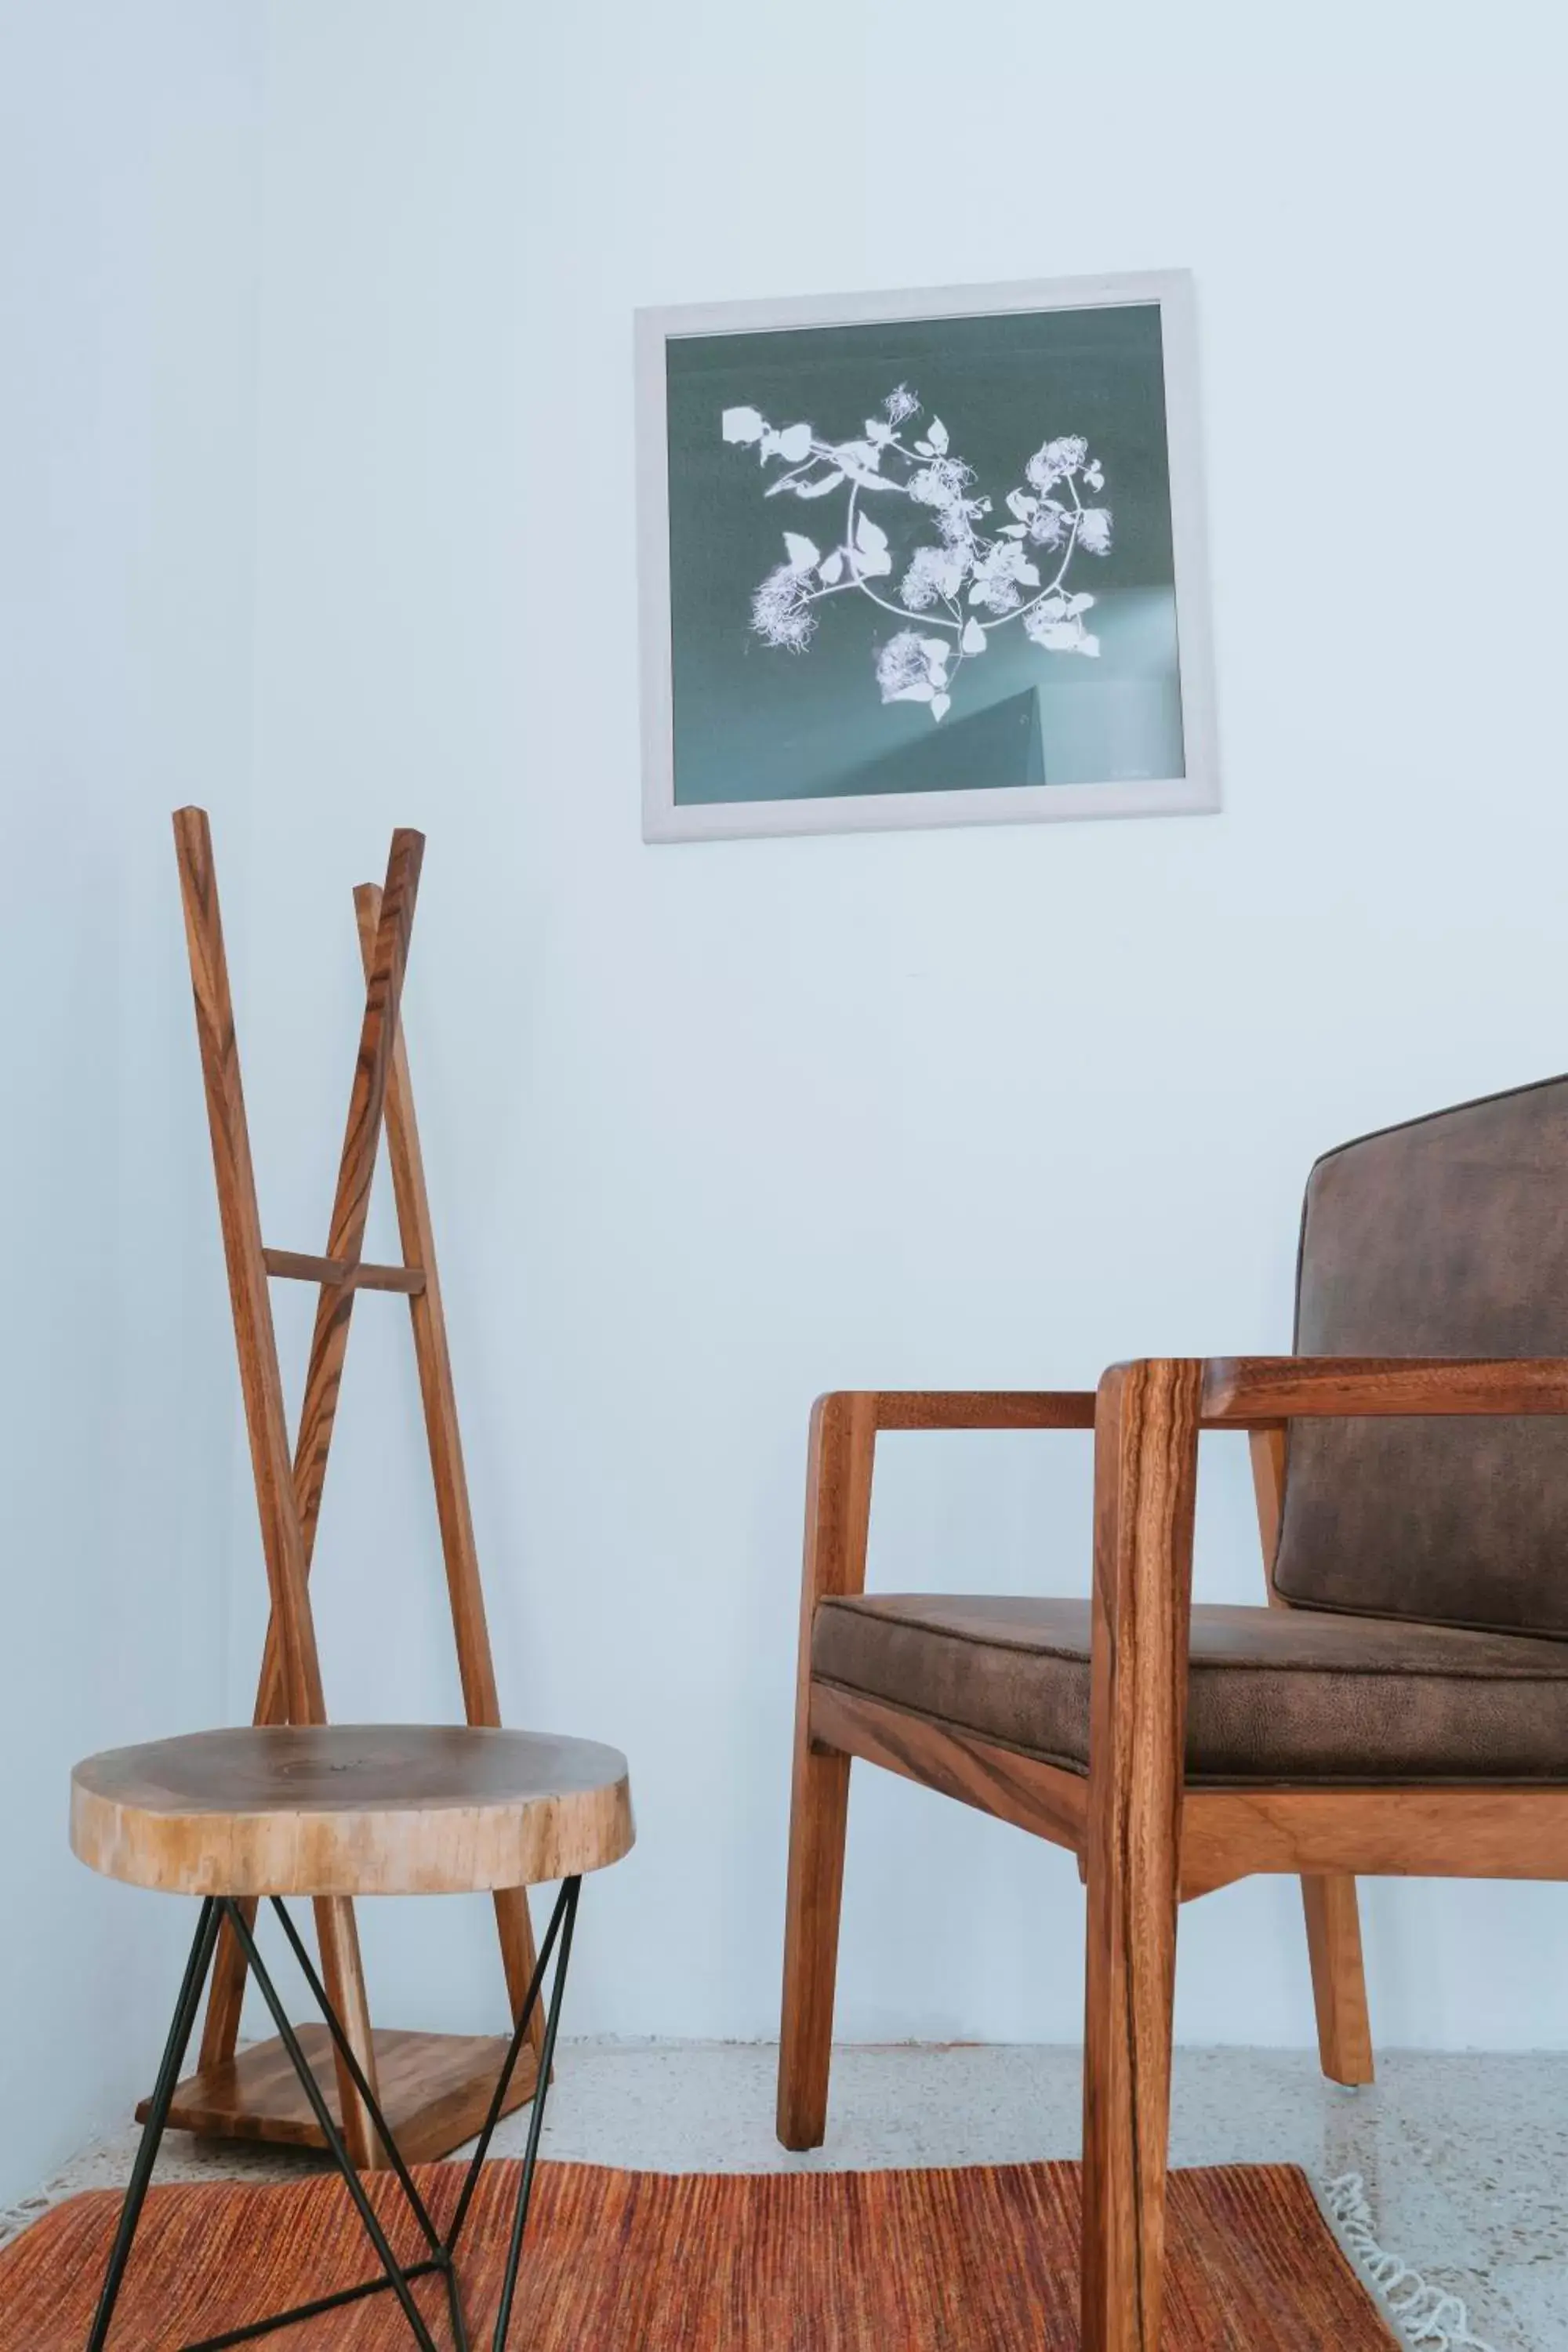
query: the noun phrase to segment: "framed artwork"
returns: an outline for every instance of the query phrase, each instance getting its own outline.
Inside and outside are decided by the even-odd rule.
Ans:
[[[645,837],[650,841],[947,824],[1178,814],[1219,806],[1190,277],[1157,273],[900,294],[643,310],[637,315]]]

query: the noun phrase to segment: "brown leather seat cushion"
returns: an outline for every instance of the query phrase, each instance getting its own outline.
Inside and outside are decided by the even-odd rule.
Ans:
[[[1307,1612],[1197,1605],[1193,1612],[1187,1754],[1188,1778],[1205,1783],[1489,1781],[1568,1781],[1568,1643]],[[814,1622],[814,1675],[951,1724],[1082,1773],[1088,1767],[1089,1603],[1072,1599],[882,1595],[823,1602]]]

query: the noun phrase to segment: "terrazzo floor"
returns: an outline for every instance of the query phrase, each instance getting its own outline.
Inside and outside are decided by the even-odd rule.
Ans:
[[[1179,2053],[1172,2118],[1175,2164],[1294,2160],[1319,2188],[1347,2172],[1362,2175],[1382,2245],[1467,2305],[1470,2333],[1423,2336],[1430,2352],[1475,2342],[1495,2352],[1568,2352],[1568,2056],[1382,2054],[1377,2085],[1351,2093],[1325,2084],[1307,2053],[1229,2050]],[[561,2158],[674,2170],[895,2166],[1018,2161],[1078,2155],[1080,2058],[1073,2048],[988,2045],[845,2047],[836,2056],[828,2142],[804,2158],[786,2155],[772,2135],[775,2051],[768,2045],[583,2041],[562,2043],[545,2126],[544,2153]],[[159,2178],[295,2177],[311,2158],[195,2143],[176,2133],[166,2143]],[[127,2178],[136,2137],[126,2129],[90,2147],[39,2191],[47,2201]],[[519,2151],[527,2111],[502,2125],[497,2153]]]

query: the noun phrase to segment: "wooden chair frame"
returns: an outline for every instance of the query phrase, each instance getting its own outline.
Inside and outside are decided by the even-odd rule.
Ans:
[[[361,1289],[399,1293],[408,1297],[466,1719],[472,1726],[499,1726],[501,1720],[462,1452],[434,1238],[400,1011],[425,837],[408,827],[394,832],[384,885],[363,884],[353,894],[367,992],[326,1250],[321,1256],[267,1247],[262,1241],[208,819],[199,807],[176,811],[174,824],[220,1217],[271,1609],[253,1719],[258,1724],[324,1724],[325,1699],[308,1586],[355,1296]],[[415,2161],[442,2154],[479,2128],[505,2039],[373,2033],[352,1903],[334,1896],[314,1904],[324,1983],[356,2062]],[[197,2073],[177,2088],[170,2116],[177,2128],[324,2146],[277,2043],[236,2057],[247,1964],[226,1918],[216,1948]],[[289,1446],[268,1278],[307,1280],[320,1288],[299,1429]],[[493,1901],[512,2020],[521,2014],[536,1958],[526,1892],[497,1891]],[[306,2031],[330,2080],[334,2070],[344,2141],[358,2165],[386,2161],[352,2070],[319,2029]],[[363,1260],[372,1185],[384,1125],[404,1263],[381,1266]],[[543,2021],[536,2011],[509,2097],[512,2106],[533,2095]],[[396,2063],[396,2091],[378,2085],[377,2041]]]
[[[1084,2137],[1083,2352],[1158,2352],[1178,1905],[1257,1872],[1301,1875],[1323,2071],[1343,2083],[1371,2080],[1372,2062],[1354,1879],[1359,1874],[1568,1879],[1568,1788],[1447,1785],[1187,1790],[1184,1771],[1194,1524],[1200,1430],[1237,1429],[1249,1435],[1267,1565],[1271,1566],[1282,1504],[1289,1422],[1306,1416],[1568,1413],[1568,1360],[1279,1359],[1144,1360],[1111,1368],[1095,1393],[839,1392],[819,1400],[812,1419],[790,1849],[778,2116],[780,2140],[797,2150],[821,2143],[826,2118],[850,1761],[858,1756],[1072,1850],[1088,1895]],[[900,1707],[811,1680],[811,1636],[818,1602],[864,1591],[876,1436],[883,1429],[1092,1429],[1096,1434],[1089,1769],[1083,1777]]]

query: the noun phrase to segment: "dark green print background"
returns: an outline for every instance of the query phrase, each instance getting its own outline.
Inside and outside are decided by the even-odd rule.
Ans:
[[[1184,772],[1160,316],[1153,303],[876,325],[672,339],[667,348],[675,801],[685,804],[1179,778]],[[826,553],[843,540],[846,490],[813,501],[763,492],[788,467],[721,436],[726,408],[753,406],[776,428],[808,421],[819,439],[855,440],[900,383],[919,397],[923,413],[900,428],[909,445],[936,413],[994,509],[976,528],[994,534],[1031,455],[1049,437],[1082,434],[1105,473],[1101,500],[1114,517],[1111,551],[1101,559],[1077,549],[1065,585],[1097,598],[1084,623],[1101,641],[1099,658],[1037,647],[1016,619],[989,632],[985,656],[963,665],[947,717],[936,723],[927,705],[881,701],[874,668],[878,651],[904,625],[932,635],[930,614],[898,619],[853,590],[820,601],[813,641],[803,652],[765,645],[750,628],[753,590],[784,560],[785,530],[808,535]],[[864,491],[859,507],[889,533],[894,570],[873,584],[893,604],[912,547],[937,539],[931,511],[900,495]]]

